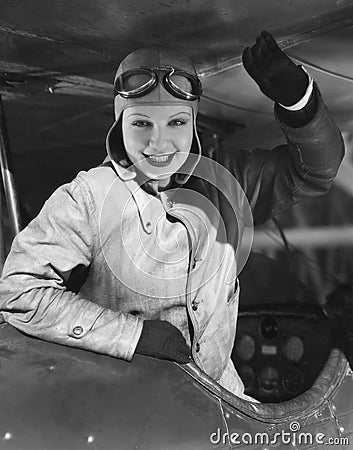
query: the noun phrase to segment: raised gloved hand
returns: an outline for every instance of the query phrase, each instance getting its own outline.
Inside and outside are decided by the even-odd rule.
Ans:
[[[259,86],[260,90],[268,97],[276,102],[286,106],[291,106],[298,102],[304,95],[309,82],[308,76],[301,68],[294,64],[292,60],[281,51],[272,35],[266,31],[262,31],[260,35],[257,37],[256,42],[252,47],[246,47],[242,54],[244,68]]]
[[[167,321],[153,320],[145,320],[140,338],[137,345],[135,352],[141,354],[167,360],[175,361],[179,363],[186,363],[190,361],[191,352],[180,330]]]

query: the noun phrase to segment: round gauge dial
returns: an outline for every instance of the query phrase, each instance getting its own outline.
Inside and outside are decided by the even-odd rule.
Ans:
[[[262,322],[260,327],[262,336],[266,339],[273,339],[278,333],[278,324],[276,320],[272,317],[270,316],[265,318],[264,318]]]
[[[261,372],[259,379],[260,385],[267,391],[272,391],[277,388],[278,388],[280,381],[280,377],[278,372],[276,368],[272,367],[265,367]]]
[[[302,373],[299,369],[295,368],[291,370],[286,372],[283,377],[283,385],[284,387],[288,392],[292,394],[296,394],[300,392],[304,384],[304,378]]]
[[[289,361],[298,362],[300,361],[303,356],[304,352],[304,345],[302,339],[297,336],[293,336],[286,340],[283,348],[283,352],[285,356]]]
[[[255,341],[252,336],[248,335],[243,335],[236,344],[236,351],[240,358],[244,360],[250,360],[254,355],[256,347]]]

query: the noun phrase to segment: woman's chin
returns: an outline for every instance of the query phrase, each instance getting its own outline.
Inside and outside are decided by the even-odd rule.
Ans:
[[[167,187],[170,183],[171,181],[171,177],[167,177],[169,178],[164,178],[156,180],[159,182],[159,187],[163,188]]]
[[[140,165],[139,170],[149,179],[153,179],[162,181],[162,180],[166,179],[170,179],[170,178],[175,172],[178,168],[174,168],[172,163],[170,165],[163,167],[152,167],[148,164],[147,166],[146,163]]]

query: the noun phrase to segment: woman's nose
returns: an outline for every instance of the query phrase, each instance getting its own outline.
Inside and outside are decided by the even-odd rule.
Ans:
[[[167,150],[168,144],[168,139],[166,130],[163,129],[163,127],[154,126],[150,137],[150,147],[152,147],[156,152],[161,153]]]

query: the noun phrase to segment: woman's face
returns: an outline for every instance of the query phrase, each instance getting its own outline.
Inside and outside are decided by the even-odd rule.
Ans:
[[[126,151],[129,158],[134,165],[150,179],[160,180],[160,186],[165,186],[169,183],[171,175],[179,170],[187,158],[191,147],[193,136],[193,115],[191,106],[169,105],[161,105],[151,106],[145,105],[130,107],[123,111],[122,123],[123,131],[123,138]]]

